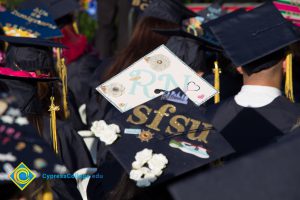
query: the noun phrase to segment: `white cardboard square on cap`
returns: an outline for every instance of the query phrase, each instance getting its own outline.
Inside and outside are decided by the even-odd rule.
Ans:
[[[196,73],[165,46],[162,45],[153,51],[107,81],[103,83],[96,88],[98,92],[99,92],[122,113],[151,100],[160,95],[153,92],[157,89],[169,91],[178,87],[183,90],[190,100],[194,102],[198,106],[204,103],[216,94],[217,90],[205,80],[197,75]]]

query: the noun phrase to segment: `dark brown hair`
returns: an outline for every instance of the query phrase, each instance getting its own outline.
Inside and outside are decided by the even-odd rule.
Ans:
[[[127,47],[116,56],[116,59],[107,72],[103,77],[104,81],[119,73],[120,72],[148,53],[149,53],[157,47],[167,42],[168,38],[167,36],[164,36],[154,32],[152,29],[170,29],[178,27],[178,25],[174,23],[156,18],[152,17],[146,17],[139,21],[134,30],[130,41]]]

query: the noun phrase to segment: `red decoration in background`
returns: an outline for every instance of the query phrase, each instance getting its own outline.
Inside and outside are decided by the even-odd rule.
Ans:
[[[15,71],[9,68],[1,67],[0,65],[0,75],[4,75],[8,76],[17,77],[34,78],[49,78],[49,75],[45,74],[38,75],[34,72],[29,72],[21,70],[19,71]]]
[[[250,10],[256,7],[261,4],[253,3],[228,3],[223,5],[223,8],[229,12],[231,12],[241,8],[246,8],[246,10]],[[212,4],[208,4],[204,3],[202,4],[187,4],[187,7],[191,10],[195,12],[198,12],[205,9],[206,8]]]
[[[68,64],[76,60],[85,53],[87,46],[88,42],[86,36],[79,34],[76,33],[72,25],[67,25],[61,30],[63,34],[63,36],[60,40],[67,48],[63,50],[62,56],[66,59],[66,63]]]

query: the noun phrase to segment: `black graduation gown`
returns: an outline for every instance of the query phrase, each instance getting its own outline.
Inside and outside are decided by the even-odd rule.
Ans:
[[[95,69],[99,66],[101,62],[97,57],[90,54],[85,54],[79,58],[68,65],[67,69],[68,71],[68,87],[73,96],[74,96],[75,104],[77,108],[86,102],[88,98],[88,92],[87,87],[89,86],[92,75],[93,76]]]
[[[300,116],[300,105],[292,103],[286,98],[282,96],[280,96],[275,99],[269,104],[263,107],[253,109],[256,111],[267,119],[276,127],[284,133],[289,133],[292,127],[296,124],[297,120]],[[207,114],[210,120],[214,127],[220,131],[241,111],[244,107],[238,105],[235,101],[233,97],[227,100],[220,103],[211,107],[207,110]]]
[[[90,79],[96,67],[100,64],[100,60],[95,56],[89,54],[85,54],[79,58],[71,63],[67,65],[67,69],[68,77],[67,75],[68,93],[68,106],[71,114],[70,116],[70,120],[72,123],[72,127],[76,130],[83,130],[87,128],[83,123],[80,117],[78,109],[83,104],[85,104],[88,98],[88,87]]]
[[[245,108],[237,104],[234,99],[234,97],[222,102],[218,105],[213,106],[207,110],[207,114],[209,117],[211,123],[225,138],[236,150],[236,155],[239,155],[253,151],[270,143],[274,142],[284,134],[289,134],[297,124],[297,121],[300,116],[300,109],[299,105],[292,103],[286,98],[282,96],[279,96],[268,105],[258,108]],[[256,111],[262,119],[257,122],[257,118],[249,114],[242,115],[240,114],[246,110],[251,113]],[[238,120],[241,118],[245,118],[242,121],[232,125],[232,121]],[[228,133],[228,128],[232,132]],[[236,116],[239,119],[235,119]],[[264,120],[264,122],[259,122]]]
[[[59,157],[69,170],[69,173],[73,173],[80,169],[85,168],[93,168],[94,166],[89,151],[80,135],[73,129],[71,128],[71,124],[65,121],[57,120],[57,129],[58,145]],[[67,200],[71,199],[78,200],[82,199],[80,194],[77,188],[77,183],[75,179],[55,179],[51,181],[51,187],[53,191],[54,195],[54,199],[61,200]],[[50,118],[47,116],[43,116],[43,138],[52,146],[52,140],[50,134]]]
[[[106,59],[102,61],[101,66],[100,64],[94,72],[94,74],[91,78],[91,79],[88,90],[89,94],[89,96],[87,100],[86,109],[87,121],[88,127],[91,127],[92,123],[92,122],[105,119],[105,118],[109,118],[111,115],[111,109],[116,109],[104,98],[101,95],[95,88],[101,84],[103,82],[102,79],[105,74],[113,61],[113,58],[109,58],[111,59]]]
[[[71,127],[69,123],[65,121],[57,120],[57,128],[58,146],[59,156],[64,163],[67,167],[70,172],[73,173],[78,170],[84,168],[90,168],[94,167],[89,151],[86,146],[81,136]],[[52,141],[50,133],[50,118],[47,116],[43,116],[43,138],[52,146]]]

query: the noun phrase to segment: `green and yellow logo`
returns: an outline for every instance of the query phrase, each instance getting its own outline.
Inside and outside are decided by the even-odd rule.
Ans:
[[[10,179],[22,190],[24,190],[36,177],[36,176],[22,161],[12,172],[9,176]]]

